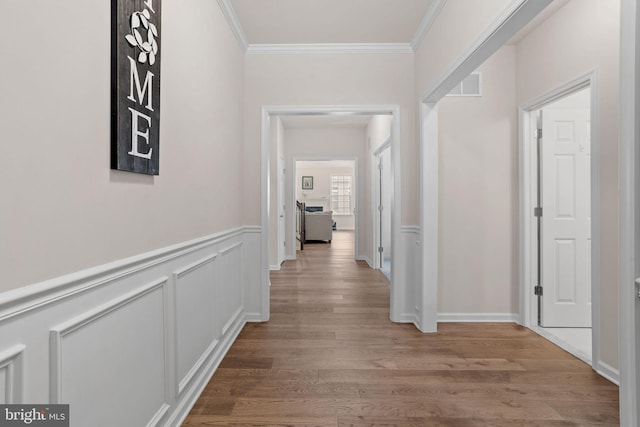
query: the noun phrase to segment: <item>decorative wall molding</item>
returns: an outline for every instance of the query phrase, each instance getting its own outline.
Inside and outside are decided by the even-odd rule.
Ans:
[[[446,3],[446,0],[436,0],[432,3],[417,29],[410,43],[347,43],[325,44],[250,44],[242,26],[230,0],[217,0],[231,30],[243,51],[249,54],[297,54],[320,53],[326,54],[345,53],[357,54],[368,53],[380,54],[397,53],[415,53]]]
[[[227,255],[229,253],[234,250],[240,249],[242,245],[242,241],[237,243],[220,250],[220,255],[223,256]]]
[[[176,390],[177,394],[175,395],[178,396],[183,392],[196,376],[196,375],[202,368],[208,360],[210,360],[219,343],[219,340],[214,340],[207,349],[201,356],[198,360],[191,368],[183,378],[178,382]]]
[[[230,286],[232,277],[242,277],[242,242],[237,243],[220,250],[221,258],[221,266],[220,279],[221,283],[224,287],[223,292],[219,294],[225,298],[225,304],[219,307],[224,314],[222,333],[225,336],[237,317],[238,318],[244,310],[242,303],[242,288],[239,282],[237,286]]]
[[[186,389],[180,399],[176,404],[166,422],[164,426],[180,426],[187,416],[222,361],[225,354],[226,354],[246,323],[246,316],[237,318],[229,330],[227,335],[223,336],[215,350],[208,360],[206,360],[203,367],[194,378],[191,385]]]
[[[36,309],[43,309],[45,306],[80,293],[111,284],[115,281],[195,251],[215,244],[219,241],[242,235],[243,231],[256,232],[251,226],[246,228],[237,228],[175,245],[138,255],[118,261],[91,268],[0,294],[0,324],[4,321]]]
[[[4,389],[5,401],[0,404],[11,404],[22,403],[23,377],[24,373],[23,362],[23,353],[27,346],[20,344],[0,353],[0,372],[5,371],[5,384],[0,384]]]
[[[417,234],[419,235],[421,230],[420,226],[414,225],[405,225],[401,226],[401,232],[404,233],[412,233]]]
[[[409,43],[389,43],[377,44],[363,43],[357,44],[338,43],[334,44],[251,44],[246,51],[247,54],[351,54],[413,54],[414,52]]]
[[[202,267],[207,264],[214,262],[218,256],[218,253],[214,253],[204,258],[178,270],[173,273],[174,278],[174,282],[178,283],[177,282],[181,277],[190,273]]]
[[[120,414],[103,415],[132,419],[136,425],[179,425],[176,420],[184,418],[246,322],[266,320],[260,304],[260,265],[254,261],[260,256],[261,227],[251,226],[226,231],[69,275],[0,295],[2,342],[6,347],[0,348],[0,384],[7,399],[19,404],[24,394],[39,401],[55,401],[70,400],[75,406],[77,419],[86,424],[88,414],[97,413],[105,402],[117,403],[126,399]],[[134,371],[140,375],[134,389],[107,378],[111,374],[131,378]],[[210,326],[203,334],[187,333],[203,320]],[[133,393],[146,395],[143,403],[129,398]],[[177,352],[179,344],[185,344],[186,351]],[[101,398],[84,397],[97,395]],[[200,300],[202,304],[191,304]]]
[[[249,45],[247,38],[236,14],[229,0],[218,0],[218,3],[231,29],[243,52],[246,52]]]
[[[209,265],[214,264],[218,256],[216,252],[173,273],[173,329],[175,344],[173,353],[174,361],[174,367],[178,380],[175,385],[176,396],[179,396],[191,381],[194,376],[199,370],[215,349],[218,342],[218,337],[212,340],[208,347],[200,356],[195,364],[180,378],[181,373],[179,363],[181,359],[180,350],[185,350],[186,344],[181,344],[179,335],[180,327],[178,316],[183,313],[179,313],[178,301],[180,297],[181,279],[186,276],[199,270]],[[214,294],[216,283],[203,283],[205,289]],[[209,304],[214,303],[215,296],[210,298]],[[197,299],[204,299],[205,295],[197,295]]]
[[[62,371],[64,339],[66,336],[87,326],[99,319],[104,317],[145,296],[159,289],[164,289],[168,281],[168,277],[163,277],[143,287],[105,304],[95,309],[91,310],[52,328],[50,332],[50,402],[56,404],[63,403],[62,388],[63,371]]]
[[[414,53],[418,50],[422,42],[431,28],[436,19],[444,6],[446,4],[446,0],[434,0],[430,6],[426,14],[420,24],[410,44]]]
[[[438,313],[437,318],[439,323],[457,322],[468,323],[518,323],[518,315],[514,313]]]

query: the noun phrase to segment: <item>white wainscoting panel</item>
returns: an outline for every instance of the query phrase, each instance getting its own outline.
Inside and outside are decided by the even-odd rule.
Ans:
[[[242,294],[243,306],[245,313],[245,319],[250,322],[258,322],[268,320],[268,312],[264,312],[262,305],[261,262],[261,227],[255,226],[253,227],[245,227],[245,231],[243,235],[242,258]]]
[[[166,362],[164,357],[166,344],[165,313],[166,284],[169,278],[165,277],[51,329],[51,403],[70,403],[74,425],[111,426],[139,426],[154,425],[153,420],[159,420],[169,408],[167,392]],[[102,410],[97,420],[95,408],[97,402],[104,408],[113,408],[118,410]],[[120,390],[113,394],[114,386]]]
[[[0,404],[22,403],[23,371],[23,354],[25,347],[24,345],[17,345],[9,349],[0,353]]]
[[[247,320],[258,321],[268,318],[261,303],[260,262],[260,227],[247,227],[229,230],[0,294],[0,403],[69,403],[73,426],[180,426]]]
[[[220,304],[218,312],[223,324],[222,334],[226,334],[237,316],[242,310],[242,289],[241,282],[236,279],[242,275],[242,254],[241,250],[242,246],[242,242],[240,242],[220,250],[220,280],[222,284],[220,298],[225,304]]]
[[[216,263],[217,254],[213,254],[178,271],[173,274],[175,311],[174,325],[176,343],[175,350],[176,363],[175,367],[178,381],[176,391],[176,396],[181,393],[214,350],[222,332],[220,317],[214,308],[217,304],[218,297],[217,292],[218,281]]]
[[[397,268],[399,274],[392,277],[399,277],[399,281],[398,285],[402,287],[402,291],[399,295],[401,299],[399,303],[401,310],[397,321],[407,323],[414,323],[419,329],[419,323],[417,315],[419,308],[417,304],[421,284],[420,280],[421,274],[420,257],[420,228],[417,226],[402,226],[401,228],[399,249],[402,253],[395,255],[392,261],[392,268]]]

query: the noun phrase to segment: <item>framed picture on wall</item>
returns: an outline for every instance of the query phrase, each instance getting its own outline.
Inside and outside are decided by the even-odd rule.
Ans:
[[[302,189],[305,190],[312,190],[313,188],[313,176],[303,176],[302,179]]]

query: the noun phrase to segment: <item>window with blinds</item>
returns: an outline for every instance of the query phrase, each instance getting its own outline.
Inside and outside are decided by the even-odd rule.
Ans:
[[[352,176],[336,175],[331,177],[331,209],[335,215],[352,215],[351,200]]]

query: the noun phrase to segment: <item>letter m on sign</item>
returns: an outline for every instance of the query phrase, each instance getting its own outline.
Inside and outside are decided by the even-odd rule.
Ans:
[[[111,0],[112,35],[111,40],[111,169],[154,175],[159,175],[160,86],[161,32],[161,0]]]

